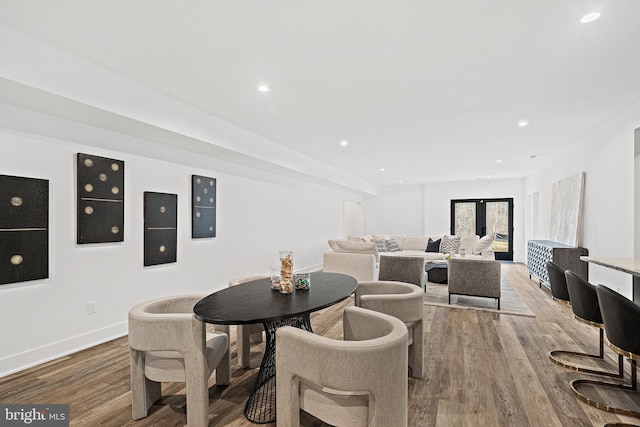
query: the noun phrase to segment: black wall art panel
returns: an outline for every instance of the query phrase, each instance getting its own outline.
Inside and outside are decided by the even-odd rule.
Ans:
[[[149,266],[176,262],[177,256],[177,194],[172,194],[149,192],[144,192],[144,266]]]
[[[77,244],[116,242],[124,241],[124,161],[77,153]]]
[[[49,197],[49,180],[0,175],[0,284],[6,284],[48,278],[48,219]]]
[[[202,176],[192,175],[192,238],[208,238],[216,236],[216,205],[217,201],[216,194],[216,179]]]

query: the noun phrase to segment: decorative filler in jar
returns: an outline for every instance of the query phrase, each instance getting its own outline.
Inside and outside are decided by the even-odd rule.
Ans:
[[[280,268],[277,266],[273,266],[275,267],[271,267],[271,289],[274,290],[280,290]]]
[[[298,290],[309,290],[310,286],[310,274],[311,273],[302,271],[303,272],[296,272],[295,277],[295,288]]]
[[[280,292],[285,294],[289,294],[293,292],[293,252],[289,250],[284,250],[279,252],[281,265],[280,268]]]

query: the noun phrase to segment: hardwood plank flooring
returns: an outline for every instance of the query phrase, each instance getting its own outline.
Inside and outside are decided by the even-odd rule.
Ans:
[[[571,379],[594,377],[557,366],[548,359],[547,352],[554,349],[597,351],[598,331],[573,319],[571,308],[557,303],[529,277],[523,264],[503,264],[503,274],[537,317],[500,314],[494,312],[425,305],[425,379],[409,379],[409,426],[602,426],[609,421],[640,425],[640,419],[615,415],[589,406],[577,400],[568,387]],[[152,407],[148,418],[136,421],[131,420],[128,347],[124,337],[0,379],[0,403],[42,404],[65,403],[70,405],[71,426],[184,426],[186,421],[184,410],[184,387],[180,384],[163,385],[164,400]],[[226,387],[215,386],[212,377],[210,392],[210,426],[254,426],[244,418],[243,408],[256,376],[265,343],[252,346],[251,369],[241,370],[235,363],[236,356],[235,331],[232,327],[232,383]],[[341,310],[353,301],[349,300],[313,315],[312,323],[316,333],[336,338],[341,337]],[[303,413],[301,425],[309,427],[326,426],[321,422]],[[606,362],[614,367],[617,359],[608,348]],[[630,368],[625,361],[627,382]]]

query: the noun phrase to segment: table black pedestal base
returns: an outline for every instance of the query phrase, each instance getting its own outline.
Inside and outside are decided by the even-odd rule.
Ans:
[[[245,416],[249,421],[260,424],[271,423],[275,421],[276,415],[276,362],[275,358],[276,354],[276,339],[275,334],[277,329],[282,326],[293,326],[309,332],[313,332],[311,327],[309,314],[302,315],[281,320],[265,322],[263,323],[266,335],[266,339],[265,350],[257,378],[250,396],[245,406],[244,412]]]

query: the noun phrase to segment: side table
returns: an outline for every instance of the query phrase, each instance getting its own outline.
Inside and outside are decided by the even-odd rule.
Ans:
[[[448,284],[448,264],[445,260],[444,262],[425,262],[425,271],[427,274],[429,282],[444,284]]]

